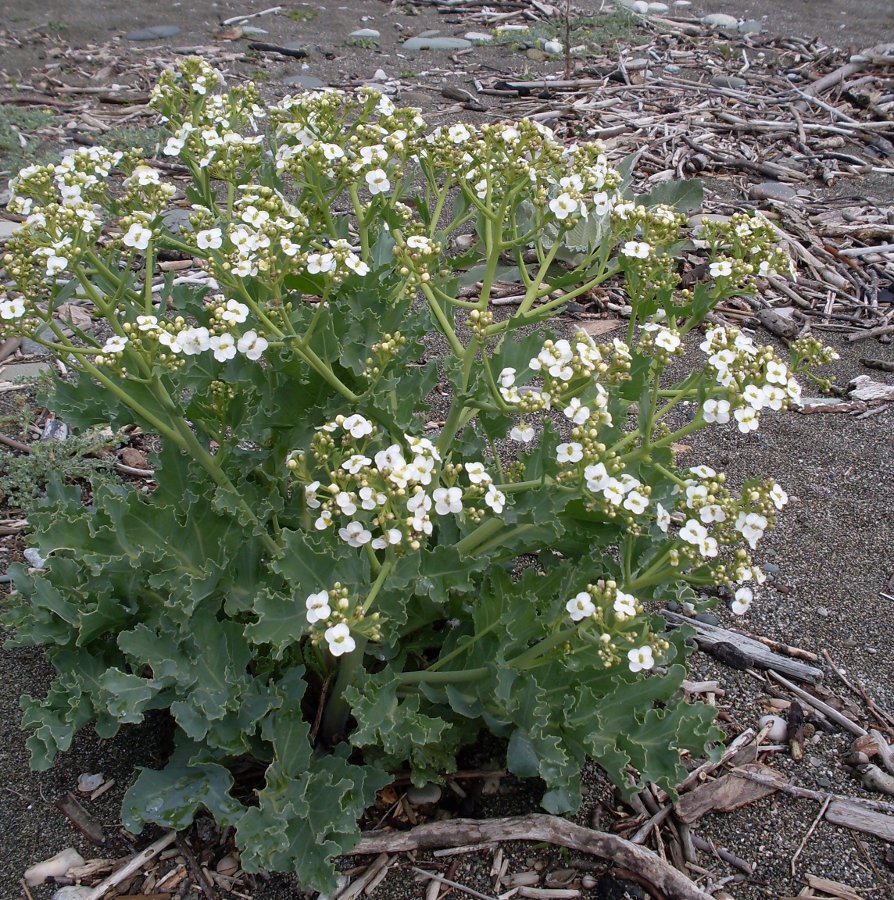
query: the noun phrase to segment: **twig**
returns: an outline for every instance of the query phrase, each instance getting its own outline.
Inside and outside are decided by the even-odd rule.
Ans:
[[[664,822],[673,810],[673,804],[668,804],[660,809],[635,832],[633,836],[629,839],[632,844],[643,845],[655,827]]]
[[[856,736],[865,736],[868,731],[826,703],[800,688],[770,668],[767,672],[771,678],[784,686],[793,694],[824,714],[830,719],[843,728]]]
[[[177,831],[170,831],[139,853],[125,865],[105,879],[83,898],[83,900],[101,900],[108,891],[128,878],[174,842],[177,837]]]
[[[12,438],[4,434],[0,433],[0,443],[4,444],[17,451],[26,454],[31,454],[31,448],[27,445]]]
[[[353,850],[351,854],[367,854],[462,846],[473,843],[512,841],[547,842],[596,856],[637,872],[650,883],[654,891],[659,892],[669,900],[711,900],[709,896],[684,875],[649,852],[616,835],[585,828],[560,818],[544,814],[529,815],[488,820],[457,819],[421,825],[408,831],[364,836]]]
[[[814,820],[795,852],[791,860],[790,865],[791,874],[794,878],[796,871],[796,861],[803,851],[808,840],[821,820],[824,816],[832,800],[832,797],[827,797],[819,813]]]
[[[176,840],[177,845],[185,859],[189,869],[195,882],[199,887],[207,900],[217,900],[217,895],[213,888],[208,882],[191,848],[187,842],[182,836],[178,834]]]
[[[484,894],[470,887],[451,880],[432,872],[413,866],[412,871],[425,877],[458,890],[481,900],[497,900],[493,896]]]

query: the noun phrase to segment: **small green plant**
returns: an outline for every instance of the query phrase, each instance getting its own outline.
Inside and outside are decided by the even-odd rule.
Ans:
[[[45,163],[55,157],[57,153],[51,142],[34,133],[54,123],[55,115],[52,111],[35,108],[21,108],[8,105],[0,105],[0,170],[16,171],[28,162]]]
[[[741,214],[697,228],[706,264],[687,288],[680,280],[688,211],[701,203],[698,184],[666,184],[634,201],[600,144],[564,145],[537,122],[428,129],[421,116],[374,91],[304,93],[265,109],[253,84],[218,92],[219,76],[200,59],[186,59],[163,75],[152,97],[170,132],[163,151],[190,171],[191,227],[168,232],[164,216],[178,189],[134,154],[83,148],[55,167],[30,166],[14,180],[11,207],[28,221],[8,242],[3,266],[13,289],[0,302],[0,335],[26,333],[64,359],[72,378],[58,382],[51,403],[65,421],[79,428],[135,423],[158,437],[154,492],[99,485],[87,507],[78,491],[54,482],[30,522],[45,569],[11,568],[16,585],[4,622],[15,630],[14,646],[43,645],[58,674],[47,696],[22,700],[33,766],[45,769],[88,722],[105,738],[154,710],[166,710],[176,728],[176,749],[163,770],[143,770],[124,798],[123,820],[135,832],[148,822],[180,829],[203,807],[236,832],[244,870],[293,870],[307,887],[332,888],[331,858],[355,846],[360,814],[397,770],[420,784],[454,770],[458,751],[486,730],[505,741],[509,771],[544,780],[544,808],[558,814],[578,808],[581,766],[591,756],[626,795],[651,780],[670,792],[683,774],[680,752],[707,753],[718,736],[712,707],[683,698],[688,633],[669,630],[658,611],[670,600],[702,607],[701,589],[720,586],[735,612],[745,613],[764,579],[751,555],[788,500],[773,479],[756,477],[735,493],[715,469],[676,466],[673,445],[699,429],[729,425],[749,434],[767,412],[799,402],[798,373],[830,356],[814,341],[795,341],[787,362],[732,327],[700,328],[716,304],[792,267],[766,218]],[[625,290],[632,310],[625,336],[601,344],[555,317],[568,303],[610,280]],[[201,262],[208,284],[152,286],[159,254],[173,251]],[[64,333],[53,312],[74,293],[89,300],[108,337]],[[234,763],[250,756],[265,772],[250,804],[234,791]],[[516,281],[520,302],[507,317],[496,317],[491,301],[496,282]],[[682,379],[671,373],[688,344],[700,360]],[[473,239],[459,255],[447,252],[457,234]]]
[[[293,21],[299,23],[304,23],[312,21],[316,19],[318,15],[318,10],[310,7],[292,7],[285,11],[284,15]]]
[[[81,482],[93,484],[94,488],[114,478],[108,459],[96,455],[109,444],[106,439],[88,434],[70,437],[64,441],[50,440],[34,442],[30,446],[30,454],[5,453],[0,461],[0,496],[7,507],[29,510],[36,500],[44,495],[50,482],[56,480],[67,485]]]

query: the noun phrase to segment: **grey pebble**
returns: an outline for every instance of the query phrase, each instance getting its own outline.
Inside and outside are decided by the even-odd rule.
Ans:
[[[711,613],[700,613],[694,616],[695,620],[704,624],[713,625],[719,625],[719,618],[715,615]]]
[[[830,611],[826,606],[821,606],[816,609],[817,615],[824,618],[830,616]]]
[[[720,74],[712,77],[711,84],[718,87],[740,90],[747,87],[747,81],[740,77]]]
[[[92,894],[93,889],[89,887],[81,885],[69,885],[61,888],[53,894],[51,900],[84,900]]]
[[[723,30],[731,29],[736,31],[738,27],[738,20],[736,17],[719,13],[705,15],[701,20],[704,25]]]
[[[6,240],[21,228],[21,224],[17,222],[9,221],[10,220],[0,219],[0,241]]]
[[[369,28],[363,28],[351,32],[349,36],[356,39],[369,39],[376,40],[382,36],[378,30]]]
[[[23,556],[30,566],[37,569],[41,569],[45,567],[46,561],[36,548],[28,548],[23,551]]]
[[[434,783],[429,782],[421,788],[417,787],[410,787],[407,792],[407,798],[409,802],[415,805],[422,805],[435,804],[440,800],[442,793],[441,787]]]
[[[760,21],[752,19],[748,19],[739,24],[738,27],[739,32],[744,35],[751,34],[760,34],[763,30],[763,26]]]
[[[474,43],[488,43],[493,41],[493,35],[489,33],[479,32],[473,32],[465,33],[464,38]]]
[[[151,41],[175,36],[179,34],[181,30],[178,26],[170,25],[157,25],[151,26],[131,32],[126,35],[126,39],[131,41],[142,42]]]
[[[286,77],[281,80],[282,84],[289,86],[301,87],[310,90],[322,88],[327,84],[315,76],[307,75],[292,75]]]
[[[780,567],[773,563],[763,563],[761,567],[765,574],[770,575],[777,575],[780,571]]]
[[[797,193],[795,189],[785,183],[769,181],[753,185],[749,188],[748,197],[752,200],[774,200],[780,202],[788,202],[797,199]]]
[[[466,49],[472,47],[472,42],[464,38],[444,37],[428,37],[419,36],[408,39],[402,46],[403,49],[409,51],[434,50],[455,50]]]

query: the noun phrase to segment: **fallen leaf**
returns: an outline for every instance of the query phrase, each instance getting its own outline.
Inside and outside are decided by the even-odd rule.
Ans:
[[[689,825],[707,814],[714,812],[729,812],[774,793],[779,788],[750,780],[734,773],[729,773],[714,781],[707,782],[681,797],[676,806],[676,813],[679,819]],[[776,771],[768,767],[756,763],[740,767],[745,771],[757,773],[776,780],[781,784],[785,781]]]
[[[585,321],[582,326],[584,331],[591,336],[596,336],[608,333],[621,327],[622,323],[620,320],[612,319],[598,319]]]

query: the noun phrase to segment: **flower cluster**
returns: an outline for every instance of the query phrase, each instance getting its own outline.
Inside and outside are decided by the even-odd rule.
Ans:
[[[333,529],[347,546],[357,548],[369,545],[373,551],[416,551],[434,533],[434,517],[453,516],[477,524],[488,513],[500,515],[507,501],[482,463],[469,461],[459,465],[442,465],[441,455],[429,438],[404,435],[404,442],[385,445],[379,430],[370,420],[356,413],[347,417],[340,416],[318,429],[308,452],[292,451],[285,464],[303,487],[305,505],[314,515],[313,527],[320,532]]]

